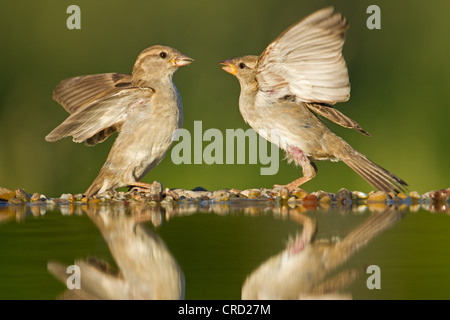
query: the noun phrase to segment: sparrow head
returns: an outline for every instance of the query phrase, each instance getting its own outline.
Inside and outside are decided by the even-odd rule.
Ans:
[[[258,56],[254,56],[248,55],[250,56],[245,56],[226,60],[221,62],[223,70],[237,77],[241,84],[248,84],[256,81],[256,69],[258,61]]]
[[[156,78],[159,79],[165,76],[172,77],[173,73],[179,68],[177,67],[185,66],[191,63],[193,59],[183,54],[177,50],[167,46],[155,45],[144,50],[140,53],[134,65],[132,75],[134,83],[140,79],[140,80]]]

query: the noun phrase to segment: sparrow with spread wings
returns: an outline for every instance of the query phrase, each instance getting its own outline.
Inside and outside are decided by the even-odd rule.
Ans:
[[[404,192],[407,185],[404,181],[371,161],[330,130],[317,115],[322,116],[344,127],[354,129],[365,135],[370,136],[359,124],[331,106],[336,103],[348,101],[350,94],[350,87],[347,67],[342,55],[345,33],[349,25],[346,20],[340,13],[334,13],[332,6],[317,11],[290,27],[268,46],[260,56],[243,56],[221,62],[224,70],[236,76],[240,83],[241,89],[239,100],[239,109],[245,121],[259,134],[268,140],[276,144],[286,152],[287,158],[302,167],[303,176],[286,185],[291,191],[311,179],[317,174],[316,160],[342,161],[377,189],[389,192]]]
[[[106,160],[97,177],[85,193],[87,197],[126,186],[134,187],[146,191],[151,185],[139,181],[163,159],[171,144],[174,131],[182,126],[183,116],[181,97],[173,82],[173,74],[179,67],[187,65],[194,60],[170,47],[156,45],[146,49],[140,53],[134,65],[132,74],[111,73],[81,76],[67,79],[60,82],[54,90],[53,98],[71,114],[66,120],[46,136],[46,140],[52,142],[71,135],[74,142],[84,142],[90,146],[102,142],[114,132],[119,132]]]

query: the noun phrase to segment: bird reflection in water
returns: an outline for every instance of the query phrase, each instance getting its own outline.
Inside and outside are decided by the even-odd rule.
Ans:
[[[361,224],[340,241],[332,242],[316,239],[317,227],[316,221],[300,212],[296,209],[292,209],[289,215],[303,225],[303,231],[287,244],[286,248],[281,252],[265,261],[247,277],[242,289],[242,299],[351,299],[351,294],[341,292],[348,286],[363,272],[363,268],[346,270],[331,278],[327,278],[333,270],[345,263],[348,259],[371,240],[400,220],[403,215],[400,211],[387,210],[377,213],[373,213]]]
[[[75,261],[75,265],[80,267],[81,289],[66,290],[59,298],[64,299],[159,299],[184,299],[185,281],[183,272],[161,238],[140,222],[151,219],[152,215],[142,211],[137,214],[126,214],[126,209],[123,205],[111,206],[90,205],[86,207],[86,213],[99,229],[107,244],[120,271],[115,271],[108,263],[97,258],[90,258],[86,261],[82,260]],[[54,276],[65,283],[68,277],[67,267],[55,262],[48,262],[48,269]]]

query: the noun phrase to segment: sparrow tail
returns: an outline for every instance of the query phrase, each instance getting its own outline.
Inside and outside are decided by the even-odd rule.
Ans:
[[[341,160],[370,184],[379,190],[387,192],[393,192],[397,193],[402,192],[406,192],[407,183],[398,177],[381,167],[371,161],[365,156],[354,149],[347,143],[341,139],[338,139],[343,143],[336,155]]]

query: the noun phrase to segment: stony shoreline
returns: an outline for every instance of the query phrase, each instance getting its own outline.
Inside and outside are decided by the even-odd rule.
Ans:
[[[134,202],[158,204],[188,202],[209,202],[213,203],[222,202],[268,201],[275,203],[288,204],[292,206],[302,205],[313,209],[317,207],[329,207],[334,204],[349,206],[367,205],[372,207],[389,205],[403,206],[425,205],[436,211],[450,212],[450,188],[430,191],[423,194],[413,191],[407,194],[401,193],[397,194],[380,191],[373,191],[367,194],[359,191],[350,191],[344,188],[335,193],[329,193],[324,191],[308,192],[302,189],[290,191],[286,188],[265,189],[267,188],[241,190],[235,189],[225,189],[213,191],[209,191],[199,187],[192,190],[163,188],[160,182],[154,181],[147,192],[140,192],[134,189],[126,192],[120,191],[114,191],[87,198],[81,194],[63,194],[58,198],[49,198],[39,193],[30,194],[20,187],[14,191],[0,187],[0,205],[4,206],[28,203],[63,204],[89,204],[113,202]]]

